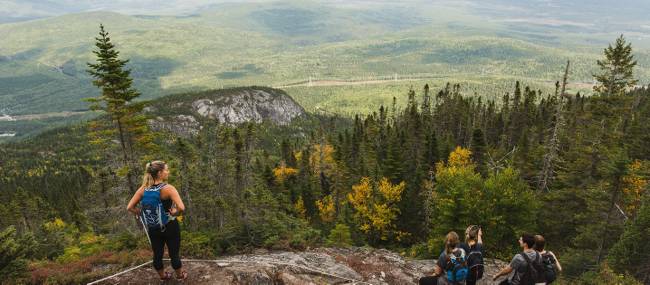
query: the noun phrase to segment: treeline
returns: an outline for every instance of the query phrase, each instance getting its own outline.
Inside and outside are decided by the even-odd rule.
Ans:
[[[453,85],[433,94],[426,87],[420,92],[410,91],[407,108],[383,107],[376,113],[349,121],[323,116],[297,123],[284,133],[270,130],[273,126],[248,124],[236,127],[207,124],[197,137],[183,139],[167,133],[158,137],[156,156],[169,162],[173,172],[171,181],[187,202],[188,212],[183,222],[187,235],[185,255],[212,256],[260,247],[279,248],[302,248],[316,244],[363,245],[404,249],[409,256],[435,257],[447,230],[461,231],[469,224],[483,225],[488,255],[505,258],[516,250],[515,236],[522,231],[542,232],[564,263],[566,279],[597,271],[605,263],[619,273],[637,274],[638,280],[646,280],[648,248],[641,239],[648,224],[647,184],[650,140],[650,90],[641,88],[621,96],[574,96],[546,95],[518,86],[498,102],[462,96]],[[79,129],[66,129],[49,132],[29,143],[3,145],[2,186],[9,201],[2,214],[5,231],[16,228],[15,239],[31,236],[41,246],[28,257],[37,259],[70,260],[99,253],[97,247],[85,253],[80,247],[82,235],[92,233],[104,244],[98,248],[115,247],[126,251],[138,246],[128,241],[144,239],[123,209],[129,194],[125,175],[115,164],[91,155],[98,152]],[[552,147],[557,147],[553,170],[544,188],[541,183]]]

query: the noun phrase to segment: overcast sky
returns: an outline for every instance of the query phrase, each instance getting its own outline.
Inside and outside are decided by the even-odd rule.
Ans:
[[[215,4],[227,2],[257,2],[266,0],[262,0],[256,1],[250,0],[140,0],[136,1],[130,0],[0,0],[0,17],[23,18],[28,18],[54,16],[70,13],[101,10],[112,11],[127,14],[178,14],[191,13],[203,7]]]

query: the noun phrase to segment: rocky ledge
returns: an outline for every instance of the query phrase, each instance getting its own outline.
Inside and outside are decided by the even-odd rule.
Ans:
[[[431,273],[433,269],[434,260],[416,260],[406,259],[391,251],[380,249],[358,248],[343,249],[337,248],[320,248],[299,252],[278,252],[272,253],[258,252],[258,254],[230,256],[212,260],[198,260],[184,259],[184,266],[191,276],[183,284],[417,284],[419,278]],[[149,264],[106,280],[98,284],[155,284],[159,282],[153,267]],[[500,261],[492,260],[486,260],[486,273],[489,277],[506,264]],[[487,278],[482,279],[478,284],[489,284]],[[176,284],[176,281],[170,281],[166,284]],[[167,268],[171,270],[168,263]]]

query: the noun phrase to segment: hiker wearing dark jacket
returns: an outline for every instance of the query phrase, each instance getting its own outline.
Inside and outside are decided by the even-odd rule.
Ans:
[[[188,276],[187,272],[183,270],[180,258],[180,244],[181,240],[179,224],[175,217],[181,214],[185,209],[184,205],[177,190],[174,186],[164,183],[167,179],[169,175],[169,170],[167,164],[162,161],[155,161],[147,163],[142,185],[136,192],[128,204],[127,210],[136,216],[137,219],[141,219],[143,226],[146,231],[152,247],[153,253],[153,265],[160,277],[161,281],[165,281],[172,278],[172,273],[164,271],[163,260],[164,247],[167,246],[168,251],[172,266],[175,271],[177,280],[185,280]],[[156,208],[143,208],[150,203],[159,206]],[[139,202],[143,209],[136,208]]]
[[[529,280],[523,280],[526,273],[530,271],[534,265],[539,266],[537,270],[541,273],[541,257],[539,253],[533,249],[535,242],[534,235],[523,233],[518,241],[524,252],[515,255],[509,265],[502,269],[497,274],[493,276],[493,282],[501,276],[510,274],[508,278],[499,283],[501,285],[518,285],[524,283]],[[543,282],[534,282],[531,284],[546,284]]]
[[[467,285],[475,285],[478,280],[482,277],[483,269],[483,251],[482,230],[480,226],[476,225],[470,225],[465,232],[465,243],[461,243],[460,247],[464,249],[468,257],[469,274],[468,274],[466,282]],[[481,262],[478,264],[470,264],[475,259]],[[471,257],[476,254],[476,258]],[[474,275],[482,275],[478,277]]]

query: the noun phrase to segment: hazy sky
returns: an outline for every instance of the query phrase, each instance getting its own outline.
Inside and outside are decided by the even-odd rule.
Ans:
[[[104,10],[113,11],[128,14],[176,14],[191,13],[199,8],[214,4],[226,2],[253,2],[242,0],[231,1],[223,0],[140,0],[136,1],[130,0],[0,0],[0,17],[25,18],[54,16],[63,14],[87,11]]]
[[[586,18],[597,22],[614,18],[621,21],[626,21],[632,18],[638,20],[647,19],[647,14],[650,9],[650,0],[288,0],[297,3],[308,1],[326,3],[330,5],[349,4],[360,6],[372,6],[368,3],[399,3],[403,5],[409,5],[404,2],[418,2],[422,4],[435,2],[453,6],[463,6],[468,3],[478,7],[473,13],[489,15],[495,12],[499,15],[539,17],[546,18],[560,18],[566,20],[574,20],[574,17]],[[211,5],[230,2],[274,2],[272,0],[130,0],[0,0],[0,23],[89,11],[105,10],[128,14],[165,15],[181,15],[195,13]]]

